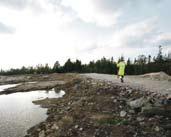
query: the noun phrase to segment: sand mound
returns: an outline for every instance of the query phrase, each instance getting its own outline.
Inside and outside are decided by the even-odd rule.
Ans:
[[[171,80],[171,76],[168,75],[164,72],[159,72],[155,73],[148,73],[140,76],[144,78],[149,78],[155,80],[166,80],[170,81]]]

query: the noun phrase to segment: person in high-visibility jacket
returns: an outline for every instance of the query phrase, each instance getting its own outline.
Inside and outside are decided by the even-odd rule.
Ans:
[[[124,79],[125,72],[126,62],[125,64],[124,59],[120,59],[122,60],[117,64],[118,69],[119,67],[118,74],[119,78],[120,77],[122,84],[124,82],[123,77]]]

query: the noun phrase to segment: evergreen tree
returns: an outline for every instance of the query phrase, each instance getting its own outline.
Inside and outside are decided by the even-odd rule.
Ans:
[[[64,65],[63,68],[63,72],[73,72],[74,68],[74,66],[73,61],[72,63],[70,59],[68,59]]]
[[[160,45],[159,44],[159,49],[157,57],[155,60],[156,62],[161,63],[164,61],[163,58],[162,50],[162,46]]]
[[[53,72],[60,72],[60,65],[59,61],[56,61],[54,64],[53,68]]]

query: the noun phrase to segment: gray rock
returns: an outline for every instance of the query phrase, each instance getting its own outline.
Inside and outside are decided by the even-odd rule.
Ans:
[[[143,112],[147,110],[149,110],[153,108],[151,104],[150,103],[146,103],[145,106],[142,107],[142,112]]]
[[[77,125],[75,125],[75,129],[76,129],[80,126]]]
[[[84,130],[82,129],[84,128],[79,128],[80,131]]]
[[[117,101],[117,99],[115,99],[114,98],[113,103],[116,103]]]
[[[127,113],[126,111],[121,111],[120,113],[120,117],[125,117]]]
[[[153,129],[157,132],[161,131],[159,130],[161,129],[157,126]]]
[[[39,137],[45,137],[45,131],[43,130],[39,133]]]
[[[138,99],[137,99],[133,101],[128,102],[128,104],[132,109],[133,107],[133,109],[142,107],[144,104],[148,102],[148,100],[143,97]]]
[[[41,130],[42,129],[38,128],[37,131],[40,132]]]
[[[52,125],[54,126],[50,127],[54,130],[58,130],[60,128],[55,124]]]
[[[130,94],[132,93],[132,90],[131,89],[127,90],[129,95]]]
[[[134,114],[136,112],[133,110],[129,110],[129,113]]]
[[[111,99],[114,99],[116,97],[112,96]]]
[[[144,118],[142,117],[137,117],[137,121],[142,122],[140,121],[144,121]]]

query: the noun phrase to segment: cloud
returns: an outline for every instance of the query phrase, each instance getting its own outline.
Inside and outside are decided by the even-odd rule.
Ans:
[[[85,22],[89,23],[93,23],[99,26],[105,27],[109,27],[113,26],[118,27],[115,25],[119,25],[120,21],[119,23],[120,20],[128,22],[135,17],[130,15],[136,15],[136,19],[138,13],[143,15],[139,16],[141,17],[144,15],[141,13],[144,13],[148,15],[154,8],[150,8],[153,7],[157,8],[155,7],[161,2],[166,0],[142,0],[144,1],[138,0],[87,0],[83,1],[79,0],[61,0],[61,3],[60,3],[62,6],[71,8],[76,14],[76,16]],[[120,18],[125,18],[125,20],[123,19]],[[127,14],[130,13],[129,15]]]
[[[35,12],[35,11],[38,12],[42,12],[43,10],[41,3],[42,0],[0,0],[0,6],[3,7],[10,8],[8,9],[23,10],[29,8]]]
[[[101,10],[97,7],[96,8],[96,3],[94,1],[90,0],[83,1],[73,0],[74,1],[67,0],[63,0],[61,4],[66,7],[70,7],[77,15],[77,17],[86,22],[91,23],[95,23],[97,25],[107,27],[111,26],[116,24],[118,17],[122,14],[118,11],[112,12],[109,14],[105,14],[107,13]]]
[[[160,35],[159,35],[156,40],[157,45],[162,45],[163,49],[163,54],[166,54],[171,53],[171,33],[164,33]]]
[[[157,30],[156,25],[154,25],[156,21],[157,21],[155,17],[154,19],[148,19],[144,21],[139,21],[141,22],[134,23],[127,25],[123,28],[119,30],[114,32],[112,42],[111,40],[111,44],[116,46],[117,47],[122,47],[137,48],[149,46],[149,45],[154,44],[152,39],[155,37],[156,37],[160,34],[159,33]]]
[[[69,58],[75,59],[76,58],[80,59],[84,62],[101,58],[102,56],[109,57],[114,56],[115,59],[123,54],[126,57],[134,57],[140,54],[148,53],[146,54],[157,53],[158,48],[156,47],[163,42],[166,45],[170,45],[169,18],[169,9],[166,3],[158,4],[162,1],[169,1],[167,0],[100,0],[0,0],[0,16],[2,23],[0,23],[0,33],[11,33],[17,31],[11,35],[0,35],[2,48],[0,56],[1,67],[8,66],[8,68],[12,66],[33,65],[40,63],[48,63],[52,64],[57,60],[63,63]],[[164,26],[162,23],[158,24],[160,22],[168,22]],[[155,8],[159,4],[163,8]],[[10,56],[6,58],[6,53],[10,53]],[[5,24],[12,24],[14,28]],[[38,10],[42,14],[36,14]],[[21,54],[16,54],[19,50]]]
[[[99,45],[97,43],[93,43],[92,41],[88,43],[87,43],[82,46],[77,46],[76,48],[76,52],[81,53],[81,54],[84,53],[93,53],[94,51],[99,49]]]
[[[162,45],[164,49],[164,50],[168,52],[169,51],[171,51],[171,33],[162,33],[159,35],[153,40],[156,44],[157,45]]]
[[[166,0],[142,0],[144,1],[140,0],[93,0],[94,4],[96,4],[98,8],[104,11],[113,12],[113,11],[122,9],[129,6],[131,7],[133,6],[142,6],[142,4],[145,5],[158,4],[158,3]],[[133,7],[135,8],[137,7]]]
[[[9,26],[6,25],[1,22],[0,23],[0,33],[4,33],[2,34],[7,33],[14,33],[15,31],[15,29],[13,27]]]
[[[24,8],[29,4],[30,0],[0,0],[0,4],[8,7],[19,8],[20,9]]]

